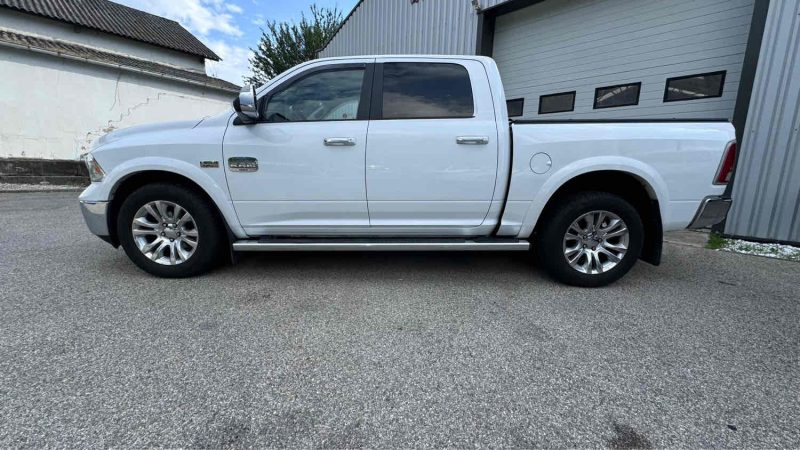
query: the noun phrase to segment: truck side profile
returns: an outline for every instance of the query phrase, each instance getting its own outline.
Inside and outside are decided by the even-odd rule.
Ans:
[[[558,281],[579,286],[603,286],[620,278],[640,259],[659,265],[663,231],[710,226],[724,219],[731,201],[723,196],[736,153],[734,128],[726,120],[558,121],[509,121],[501,78],[493,59],[475,56],[374,56],[314,60],[297,66],[258,88],[245,88],[228,111],[201,120],[148,125],[113,132],[99,139],[85,159],[93,182],[79,197],[83,214],[91,231],[115,246],[122,246],[135,265],[162,278],[193,276],[212,269],[234,251],[439,250],[533,250],[545,270]]]

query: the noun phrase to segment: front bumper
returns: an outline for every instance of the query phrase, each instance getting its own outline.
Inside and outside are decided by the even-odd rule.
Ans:
[[[108,211],[108,202],[102,201],[84,201],[80,201],[81,211],[84,217],[86,223],[90,231],[94,234],[102,238],[106,239],[110,236],[108,224],[107,209]]]
[[[731,205],[731,199],[718,196],[709,196],[702,201],[694,218],[687,228],[692,229],[707,228],[722,222],[726,217]]]

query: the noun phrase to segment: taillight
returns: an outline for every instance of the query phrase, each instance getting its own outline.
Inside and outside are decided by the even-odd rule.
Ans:
[[[729,183],[733,173],[737,149],[737,143],[734,141],[729,143],[724,153],[713,184],[718,185],[725,185]]]

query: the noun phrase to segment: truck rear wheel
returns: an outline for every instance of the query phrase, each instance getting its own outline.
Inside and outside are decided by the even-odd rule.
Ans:
[[[643,243],[644,231],[640,215],[631,204],[619,196],[603,192],[578,192],[561,198],[542,220],[542,226],[536,237],[535,246],[540,264],[553,278],[566,284],[583,287],[596,287],[608,285],[622,277],[633,267],[640,255]]]
[[[144,271],[157,276],[170,278],[187,277],[203,273],[215,267],[221,259],[223,230],[207,200],[186,187],[163,183],[154,183],[142,187],[131,193],[122,203],[117,220],[117,231],[120,243],[131,260]]]

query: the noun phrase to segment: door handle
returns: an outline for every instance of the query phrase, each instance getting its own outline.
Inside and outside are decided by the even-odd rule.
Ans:
[[[487,145],[489,142],[489,138],[485,136],[460,136],[456,138],[457,144],[464,145]]]
[[[324,145],[329,146],[356,146],[356,139],[348,137],[332,137],[330,138],[324,138]]]

